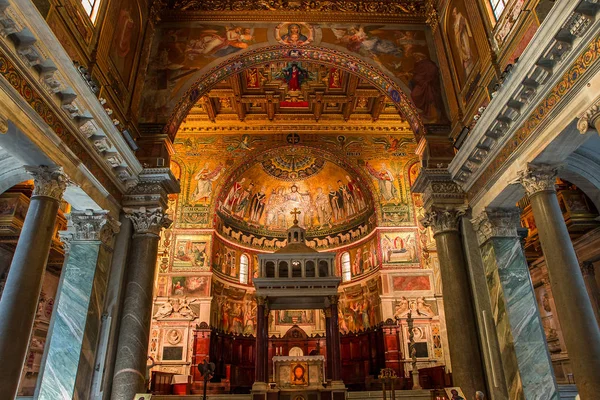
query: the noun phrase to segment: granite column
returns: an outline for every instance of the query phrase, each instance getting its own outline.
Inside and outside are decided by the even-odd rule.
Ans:
[[[107,211],[74,211],[66,215],[68,223],[68,230],[60,232],[61,238],[65,244],[66,256],[61,275],[55,308],[50,324],[49,335],[46,345],[42,370],[38,379],[37,398],[51,400],[67,396],[71,398],[85,397],[89,396],[89,384],[83,385],[77,391],[76,384],[79,373],[87,375],[79,378],[88,383],[93,370],[91,363],[86,366],[80,365],[86,361],[85,341],[90,342],[94,348],[86,351],[95,351],[95,342],[98,332],[95,328],[90,333],[87,328],[94,316],[94,309],[91,303],[94,293],[93,289],[103,291],[104,285],[95,285],[100,287],[94,287],[95,282],[103,281],[102,277],[96,276],[106,269],[97,266],[101,261],[101,251],[104,255],[112,243],[113,234],[118,230],[118,226],[108,215]],[[96,293],[96,297],[102,297],[102,293]],[[99,315],[95,315],[98,320]]]
[[[476,391],[486,391],[486,382],[482,371],[484,365],[480,350],[476,319],[472,298],[472,292],[467,265],[463,251],[461,236],[459,232],[459,221],[466,211],[466,200],[464,192],[451,178],[447,170],[442,168],[423,168],[412,187],[413,193],[423,193],[423,202],[426,213],[421,221],[422,225],[432,229],[437,249],[440,266],[440,272],[443,289],[444,306],[453,380],[454,385],[461,387],[468,398],[474,398]]]
[[[341,355],[341,346],[339,325],[338,316],[338,304],[339,296],[329,296],[331,315],[330,321],[331,341],[331,364],[332,370],[331,372],[332,386],[343,386],[342,378]]]
[[[588,294],[590,298],[594,312],[596,316],[597,321],[600,325],[600,291],[596,279],[593,262],[587,261],[581,264],[582,275],[584,279]]]
[[[537,399],[544,400],[559,399],[559,394],[533,287],[527,263],[517,230],[520,225],[520,208],[487,209],[474,219],[473,223],[478,231],[478,236],[493,313],[494,321],[501,349],[501,353],[510,399]]]
[[[464,213],[464,208],[442,208],[432,207],[426,214],[422,222],[425,227],[432,227],[440,264],[440,270],[443,288],[447,331],[450,354],[452,362],[452,372],[454,385],[460,386],[468,397],[474,397],[476,390],[485,390],[485,383],[482,371],[483,364],[480,352],[470,286],[460,236],[458,229],[459,219]]]
[[[255,380],[252,390],[266,390],[267,384],[265,363],[268,343],[265,339],[265,329],[268,329],[266,298],[258,296],[257,299],[257,310],[256,333],[256,347],[255,370]]]
[[[48,257],[60,202],[69,180],[60,167],[39,166],[41,167],[26,167],[34,180],[34,189],[28,210],[10,268],[0,304],[0,393],[7,398],[13,399],[17,393],[22,366],[25,360],[31,331],[36,313],[45,267]]]
[[[555,299],[556,307],[579,393],[582,400],[591,400],[596,398],[600,392],[600,380],[598,376],[600,369],[600,330],[589,298],[585,286],[585,282],[559,204],[555,188],[555,182],[558,170],[557,166],[529,164],[527,169],[519,172],[519,182],[523,185],[530,200],[546,264],[551,287]]]
[[[138,393],[146,392],[146,369],[152,306],[153,285],[156,265],[160,230],[170,225],[170,221],[164,213],[162,208],[148,209],[144,207],[134,209],[124,209],[127,217],[132,221],[135,232],[131,243],[126,280],[125,294],[119,332],[119,336],[112,389],[111,400],[130,400]]]
[[[332,370],[332,355],[331,351],[332,347],[332,341],[331,318],[331,307],[327,307],[323,310],[325,317],[326,341],[326,380],[331,381],[333,376],[331,374]]]

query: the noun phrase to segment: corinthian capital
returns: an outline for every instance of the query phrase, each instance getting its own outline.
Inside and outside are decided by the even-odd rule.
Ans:
[[[471,220],[477,234],[479,244],[482,245],[491,238],[496,237],[510,237],[515,238],[519,237],[517,229],[520,227],[520,218],[521,210],[517,207],[509,208],[488,208],[476,217]]]
[[[600,133],[600,98],[594,102],[590,108],[580,115],[577,123],[577,127],[581,134],[585,134],[590,128],[595,128],[598,133]]]
[[[34,178],[34,188],[32,196],[41,196],[50,197],[56,200],[61,201],[65,190],[69,184],[73,183],[64,172],[62,167],[56,166],[25,166],[26,171]]]
[[[463,216],[466,212],[466,207],[446,208],[431,207],[429,211],[426,212],[424,217],[421,220],[421,224],[425,227],[431,227],[435,236],[440,233],[451,231],[458,231],[459,223],[459,218]]]
[[[557,165],[542,164],[538,165],[529,163],[527,169],[518,172],[518,177],[515,183],[520,183],[525,189],[528,196],[544,191],[555,191],[555,183],[558,171],[561,168]]]
[[[93,242],[97,241],[109,246],[114,234],[119,232],[120,223],[109,216],[108,211],[101,210],[99,211],[89,210],[79,211],[77,210],[65,215],[67,219],[68,225],[67,230],[59,232],[60,237],[63,243],[66,252],[70,251],[70,246],[74,241],[83,242]]]
[[[168,228],[172,222],[167,216],[162,208],[152,208],[140,207],[135,209],[131,208],[124,208],[126,215],[126,217],[132,221],[136,234],[152,234],[158,236],[162,228]]]

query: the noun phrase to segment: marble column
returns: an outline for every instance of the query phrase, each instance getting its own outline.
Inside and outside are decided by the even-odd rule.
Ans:
[[[112,390],[111,400],[132,400],[136,393],[146,392],[146,385],[145,381],[152,305],[152,295],[159,239],[159,233],[162,228],[169,226],[171,222],[164,213],[162,208],[148,209],[144,207],[134,209],[124,209],[126,215],[133,223],[134,233],[130,249],[122,314],[120,324],[119,335]]]
[[[331,315],[330,320],[331,342],[331,364],[332,370],[331,372],[332,386],[343,386],[341,366],[341,345],[338,315],[338,304],[339,296],[329,296]]]
[[[325,317],[326,339],[326,380],[331,381],[332,379],[331,373],[332,367],[332,356],[331,352],[332,346],[331,339],[332,341],[331,320],[331,307],[327,307],[323,310]]]
[[[74,211],[66,215],[69,230],[60,232],[61,238],[65,244],[66,257],[64,262],[55,305],[55,310],[52,315],[42,369],[38,378],[37,398],[41,400],[50,400],[62,398],[83,398],[89,396],[89,385],[80,388],[80,393],[75,389],[78,372],[91,376],[80,376],[80,379],[87,381],[91,378],[93,364],[88,363],[87,368],[82,365],[86,361],[84,339],[96,345],[91,336],[97,337],[97,328],[90,332],[87,328],[90,319],[94,318],[94,310],[91,301],[94,296],[94,282],[98,282],[98,275],[103,272],[96,266],[101,262],[101,252],[111,251],[102,247],[111,246],[113,234],[118,231],[118,225],[109,216],[107,211]],[[99,315],[95,315],[98,320]]]
[[[0,304],[0,392],[4,398],[12,399],[17,393],[22,366],[25,360],[31,331],[36,313],[45,267],[49,252],[60,202],[69,180],[60,167],[42,167],[25,167],[34,178],[34,189],[28,210],[14,254]]]
[[[452,207],[443,208],[431,206],[425,215],[422,224],[433,229],[439,259],[443,290],[447,331],[452,368],[453,384],[461,387],[468,398],[473,398],[477,390],[485,390],[485,381],[483,375],[483,364],[477,334],[476,320],[471,297],[471,290],[458,227],[459,219],[465,212],[463,207]]]
[[[257,310],[256,333],[256,347],[255,370],[255,380],[252,390],[266,390],[267,386],[265,367],[266,362],[265,361],[268,343],[265,339],[265,335],[264,333],[267,328],[268,331],[268,318],[266,302],[266,298],[258,295],[257,300]]]
[[[581,264],[582,275],[584,279],[588,294],[590,298],[597,322],[600,324],[600,291],[596,279],[593,262],[587,261]]]
[[[520,225],[520,208],[487,209],[474,219],[473,223],[477,230],[489,293],[497,332],[510,399],[530,399],[551,400],[560,398],[547,345],[528,266],[517,229]]]
[[[544,256],[560,322],[579,394],[582,400],[596,399],[600,390],[600,330],[589,298],[585,287],[585,283],[559,204],[554,185],[558,170],[555,166],[529,164],[527,169],[519,172],[519,182],[523,185],[530,200],[539,237]]]

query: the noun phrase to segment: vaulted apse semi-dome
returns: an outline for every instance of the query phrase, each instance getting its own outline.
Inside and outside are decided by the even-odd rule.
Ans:
[[[284,238],[286,230],[293,224],[295,210],[299,211],[297,224],[307,230],[307,238],[314,238],[348,233],[346,242],[364,235],[369,229],[367,221],[374,212],[373,201],[370,191],[360,175],[340,160],[328,153],[310,147],[288,146],[270,150],[264,153],[237,169],[228,181],[232,182],[222,190],[217,201],[217,213],[226,232],[235,232],[252,233],[254,238],[263,236]]]

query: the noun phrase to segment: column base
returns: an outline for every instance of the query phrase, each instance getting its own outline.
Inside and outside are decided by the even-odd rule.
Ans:
[[[341,381],[331,381],[329,384],[329,388],[334,389],[346,389],[344,382],[340,380]]]
[[[266,392],[268,389],[268,384],[264,382],[254,382],[251,390],[253,393],[256,392]]]
[[[419,378],[419,374],[418,370],[414,370],[412,371],[412,375],[413,383],[412,390],[420,390],[422,389],[420,385]]]

